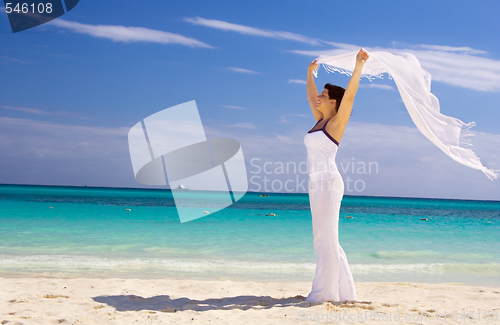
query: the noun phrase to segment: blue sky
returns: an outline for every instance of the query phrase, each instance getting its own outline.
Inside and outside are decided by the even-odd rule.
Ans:
[[[333,50],[364,47],[370,50],[405,51],[414,54],[433,77],[432,92],[440,99],[441,112],[467,122],[475,121],[473,147],[485,166],[500,170],[500,26],[497,15],[500,5],[497,1],[466,2],[462,1],[174,1],[159,2],[82,0],[72,11],[50,23],[13,35],[3,7],[0,16],[0,183],[143,187],[134,180],[127,142],[127,131],[140,120],[163,109],[192,100],[196,101],[207,136],[233,138],[240,141],[250,177],[254,177],[248,190],[264,190],[264,179],[299,182],[307,179],[307,174],[291,170],[285,173],[279,171],[279,164],[306,162],[306,152],[302,137],[315,123],[307,102],[304,82],[308,64],[318,55]],[[500,200],[500,180],[490,181],[480,172],[458,164],[439,150],[415,128],[392,81],[387,78],[371,81],[363,79],[354,104],[354,111],[337,156],[345,180],[359,185],[345,194],[484,199]],[[345,86],[349,77],[321,70],[316,82],[319,87],[328,82]],[[370,163],[379,167],[369,173],[357,168]],[[266,161],[270,173],[258,172]]]

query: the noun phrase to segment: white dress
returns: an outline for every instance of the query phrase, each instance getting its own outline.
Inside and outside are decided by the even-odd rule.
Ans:
[[[309,194],[313,226],[314,246],[317,258],[316,270],[311,291],[306,300],[312,302],[356,300],[357,297],[353,278],[346,255],[339,243],[338,232],[339,212],[344,190],[344,183],[335,163],[335,158],[338,147],[338,142],[328,134],[325,128],[328,121],[319,129],[314,129],[322,119],[320,119],[313,128],[305,135],[304,140],[308,153],[309,173],[310,182],[309,189]]]

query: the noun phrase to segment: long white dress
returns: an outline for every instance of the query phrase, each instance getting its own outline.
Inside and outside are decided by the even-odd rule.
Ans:
[[[335,158],[338,147],[338,142],[328,134],[325,128],[327,121],[323,124],[322,128],[314,129],[322,119],[320,119],[313,128],[305,135],[304,140],[308,154],[310,184],[309,189],[309,194],[313,226],[314,246],[317,258],[316,270],[311,291],[306,300],[312,302],[356,300],[357,296],[353,278],[346,255],[339,243],[338,232],[339,212],[344,190],[344,183],[335,163]]]

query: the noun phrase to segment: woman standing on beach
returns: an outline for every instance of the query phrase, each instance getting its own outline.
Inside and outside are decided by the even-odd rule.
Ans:
[[[353,102],[358,88],[362,68],[369,56],[362,48],[357,54],[355,67],[346,89],[326,83],[323,91],[319,95],[314,80],[313,73],[317,68],[316,60],[309,65],[307,79],[307,92],[308,100],[317,123],[305,136],[304,142],[307,147],[310,179],[309,194],[313,226],[314,246],[317,258],[316,270],[311,291],[306,300],[313,302],[355,300],[357,297],[352,274],[345,254],[339,243],[338,234],[339,211],[344,191],[344,184],[335,162],[336,153],[352,111]]]

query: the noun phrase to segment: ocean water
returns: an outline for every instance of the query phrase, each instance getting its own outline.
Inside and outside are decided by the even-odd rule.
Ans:
[[[246,193],[242,199],[226,209],[196,220],[180,224],[170,190],[0,185],[0,276],[122,277],[127,278],[182,278],[278,281],[313,281],[315,266],[311,218],[308,194],[268,193],[270,197],[261,197],[259,193]],[[428,199],[345,196],[342,203],[339,225],[340,243],[346,253],[356,281],[407,281],[433,283],[458,283],[500,286],[500,202]]]

